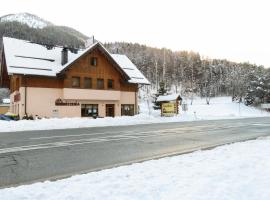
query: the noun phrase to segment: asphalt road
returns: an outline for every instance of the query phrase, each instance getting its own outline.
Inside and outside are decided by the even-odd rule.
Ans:
[[[195,150],[211,148],[223,144],[252,139],[262,136],[270,136],[270,118],[249,118],[245,119],[203,121],[139,125],[112,127],[101,127],[74,129],[37,131],[32,131],[0,133],[0,187],[5,187],[49,179],[54,179],[66,177],[75,174],[83,173],[151,159],[190,152]]]

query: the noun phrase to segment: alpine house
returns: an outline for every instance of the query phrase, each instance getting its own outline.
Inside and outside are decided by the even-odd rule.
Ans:
[[[125,55],[113,54],[109,53],[106,49],[100,42],[93,40],[85,50],[76,50],[65,47],[56,46],[50,47],[28,41],[5,37],[3,39],[3,45],[0,82],[1,86],[10,88],[10,112],[18,114],[21,118],[26,115],[45,117],[97,117],[129,115],[133,115],[138,112],[137,93],[140,84],[151,84],[131,61]]]

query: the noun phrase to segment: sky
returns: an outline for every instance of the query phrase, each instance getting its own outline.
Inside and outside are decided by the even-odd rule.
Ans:
[[[121,41],[144,44],[149,46],[161,48],[165,47],[175,51],[180,50],[185,50],[199,52],[203,57],[216,58],[224,58],[232,61],[256,63],[270,68],[270,20],[269,3],[265,0],[94,0],[1,0],[0,12],[0,16],[12,13],[27,12],[38,16],[57,25],[63,25],[72,27],[89,36],[93,36],[102,42],[110,42]]]

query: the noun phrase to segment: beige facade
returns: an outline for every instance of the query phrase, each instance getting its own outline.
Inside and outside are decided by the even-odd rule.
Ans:
[[[13,92],[10,97],[11,98],[10,111],[16,114],[19,114],[20,117],[24,116],[25,114],[42,117],[81,117],[82,104],[98,104],[98,117],[106,117],[106,105],[113,105],[114,112],[114,116],[121,116],[121,107],[123,104],[134,105],[134,112],[136,112],[137,104],[136,98],[137,98],[136,92],[133,92],[110,90],[78,89],[68,88],[56,88],[20,87],[18,91]],[[76,105],[56,105],[56,100],[58,99],[69,102],[76,102]]]

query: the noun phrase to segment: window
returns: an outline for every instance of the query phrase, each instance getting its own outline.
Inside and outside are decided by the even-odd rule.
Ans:
[[[72,77],[72,87],[80,87],[80,77]]]
[[[108,79],[107,89],[108,88],[109,89],[113,89],[113,85],[114,81],[112,79]]]
[[[82,104],[81,107],[81,116],[84,117],[92,117],[96,118],[98,115],[98,104]]]
[[[104,79],[97,79],[97,89],[104,89]]]
[[[92,79],[90,78],[84,78],[84,88],[92,88]]]
[[[97,58],[95,57],[91,57],[90,62],[91,66],[97,66]]]
[[[122,104],[121,107],[121,115],[124,116],[133,116],[134,114],[134,104]]]

